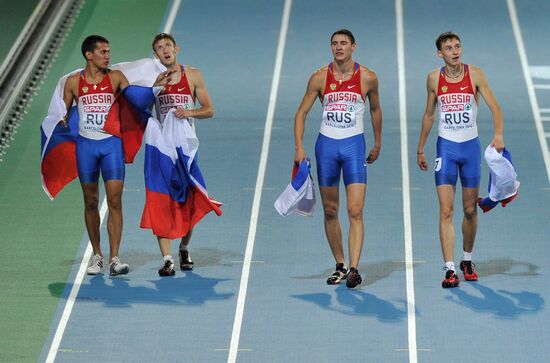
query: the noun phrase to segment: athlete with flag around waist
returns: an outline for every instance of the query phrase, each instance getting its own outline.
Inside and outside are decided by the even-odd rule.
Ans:
[[[295,151],[294,161],[298,163],[306,158],[303,142],[306,117],[318,97],[323,106],[323,118],[315,149],[319,187],[324,211],[324,224],[326,236],[336,264],[336,270],[326,279],[329,285],[337,284],[345,278],[347,287],[354,288],[363,281],[358,269],[364,236],[363,212],[367,180],[366,163],[373,163],[379,156],[381,145],[382,113],[379,101],[377,76],[373,71],[355,62],[352,57],[356,45],[354,35],[348,29],[341,29],[331,35],[331,48],[334,59],[329,65],[318,70],[310,77],[305,94],[296,113],[294,123]],[[338,218],[339,200],[339,185],[342,172],[345,185],[348,217],[350,222],[349,235],[349,272],[345,265],[341,226]],[[366,152],[363,125],[363,118],[367,98],[372,122],[374,144],[366,158]]]
[[[481,151],[477,128],[477,112],[479,97],[483,97],[492,114],[494,129],[494,135],[490,145],[500,152],[504,149],[502,113],[498,104],[481,69],[475,66],[461,63],[462,49],[460,37],[452,32],[445,32],[436,39],[437,54],[445,63],[444,67],[430,72],[427,81],[427,104],[422,120],[422,125],[417,150],[417,163],[421,170],[427,171],[428,165],[424,152],[425,144],[436,116],[436,105],[439,128],[439,136],[437,140],[437,154],[434,165],[436,186],[440,209],[439,228],[440,239],[444,262],[445,277],[442,282],[442,288],[452,288],[460,285],[454,264],[454,250],[455,232],[453,224],[454,203],[457,179],[460,177],[462,189],[463,219],[462,223],[463,253],[459,267],[463,271],[465,280],[475,281],[479,278],[475,266],[472,262],[472,253],[477,230],[477,203],[481,171]]]
[[[214,108],[201,73],[198,69],[180,64],[177,59],[179,48],[173,36],[165,33],[160,33],[153,38],[152,46],[155,56],[167,70],[159,74],[154,86],[161,86],[165,89],[156,97],[155,106],[158,120],[162,125],[170,110],[174,109],[174,116],[184,122],[188,122],[193,126],[194,119],[202,119],[211,118],[214,113]],[[190,256],[188,248],[191,238],[194,224],[212,209],[221,214],[216,202],[208,198],[204,199],[203,208],[197,208],[190,206],[193,202],[188,199],[184,204],[175,204],[171,202],[157,202],[158,194],[151,190],[147,190],[145,207],[141,223],[141,228],[151,228],[157,238],[160,250],[163,257],[163,266],[158,270],[159,276],[171,276],[175,275],[174,262],[171,252],[171,239],[181,238],[179,248],[180,270],[192,270],[194,264]],[[177,220],[170,225],[165,221],[158,221],[155,216],[162,213],[166,213]],[[193,170],[202,178],[198,166],[194,163]],[[200,107],[195,107],[195,101],[199,101]],[[177,215],[170,213],[176,207]],[[151,163],[150,167],[154,168],[158,166]],[[158,173],[158,169],[152,173]]]

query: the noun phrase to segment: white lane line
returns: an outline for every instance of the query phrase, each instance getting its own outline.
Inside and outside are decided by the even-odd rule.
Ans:
[[[533,85],[535,89],[539,89],[550,90],[550,84],[535,84]]]
[[[395,4],[396,14],[397,47],[399,90],[400,137],[401,145],[402,181],[403,207],[404,239],[406,270],[407,320],[408,318],[408,341],[409,363],[417,363],[416,321],[415,314],[414,276],[413,265],[412,233],[411,222],[410,199],[409,167],[408,156],[407,121],[406,94],[404,35],[403,13],[402,0],[396,0]]]
[[[92,254],[91,242],[88,240],[86,249],[81,263],[66,304],[59,322],[46,359],[46,363],[54,363],[63,336],[75,302],[76,297],[80,288],[89,260]],[[164,29],[165,34],[170,32],[181,3],[181,0],[174,0]],[[104,220],[105,215],[108,209],[107,204],[106,197],[104,197],[101,205],[100,214],[100,228]]]
[[[231,339],[230,349],[227,362],[234,363],[237,357],[238,349],[248,282],[257,226],[260,203],[269,149],[270,140],[276,102],[287,34],[289,20],[292,2],[292,0],[285,0],[277,51],[270,96],[266,120],[262,147],[254,196],[249,229],[241,278],[236,310]]]
[[[540,112],[550,112],[550,109],[539,109],[535,91],[529,69],[529,65],[524,45],[520,26],[516,11],[514,0],[507,0],[508,7],[516,43],[520,59],[528,93],[540,145],[547,173],[548,181],[550,184],[550,153],[548,147],[548,143],[546,139]]]
[[[181,4],[181,0],[174,0],[167,19],[163,32],[166,33],[170,33],[177,14],[179,10]]]
[[[91,242],[88,240],[86,249],[74,282],[61,317],[59,322],[46,359],[45,363],[52,363],[54,362],[69,319],[84,276],[90,258],[92,254]],[[100,225],[101,225],[108,209],[106,200],[104,197],[100,211]]]

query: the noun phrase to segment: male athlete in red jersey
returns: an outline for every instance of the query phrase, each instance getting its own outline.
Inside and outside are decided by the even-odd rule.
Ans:
[[[462,50],[460,38],[456,33],[445,32],[436,39],[437,55],[444,60],[445,66],[429,73],[427,81],[427,105],[422,120],[422,126],[417,151],[417,163],[422,171],[429,168],[424,153],[424,147],[435,118],[436,104],[438,109],[439,135],[437,143],[437,155],[434,168],[440,209],[439,232],[446,273],[442,285],[445,289],[459,286],[459,280],[455,272],[454,259],[454,247],[455,233],[453,223],[453,210],[457,178],[461,178],[463,213],[462,231],[463,237],[463,252],[460,268],[464,273],[465,280],[475,281],[479,278],[472,260],[472,254],[477,228],[477,205],[480,177],[481,152],[477,129],[477,111],[479,96],[483,97],[493,116],[494,134],[491,144],[499,153],[504,147],[502,132],[502,113],[481,69],[475,66],[463,64],[461,60]]]
[[[166,67],[167,71],[160,74],[153,86],[164,86],[164,90],[156,97],[155,107],[159,121],[163,122],[166,115],[170,109],[175,108],[175,116],[182,119],[186,118],[192,123],[195,118],[200,119],[211,118],[214,113],[214,108],[206,87],[205,83],[199,70],[195,68],[179,64],[177,58],[179,47],[171,34],[159,33],[153,40],[152,47],[156,58]],[[160,276],[171,276],[175,274],[173,258],[171,254],[170,240],[164,236],[157,236],[158,241],[164,264],[158,272]],[[188,248],[192,234],[192,228],[186,235],[182,236],[179,248],[180,270],[193,270],[193,265]],[[195,101],[199,101],[200,107],[195,108]],[[142,218],[142,228],[152,228],[152,226],[144,226]]]
[[[98,209],[99,190],[98,182],[100,170],[104,180],[109,213],[107,226],[110,246],[110,257],[109,262],[111,275],[126,274],[129,270],[129,266],[118,259],[123,224],[121,199],[124,179],[124,163],[121,140],[103,131],[103,126],[108,112],[117,94],[128,86],[128,81],[120,71],[108,69],[110,58],[110,49],[108,39],[92,34],[83,41],[81,49],[86,62],[84,70],[68,77],[64,89],[63,98],[68,112],[75,101],[78,105],[79,119],[79,134],[76,144],[77,167],[84,198],[85,210],[85,222],[94,253],[87,271],[91,276],[100,273],[103,266],[103,259],[100,243],[100,217]],[[61,122],[66,126],[67,114]]]
[[[306,117],[318,97],[321,101],[324,111],[319,136],[316,143],[317,172],[324,212],[324,224],[327,239],[336,263],[336,270],[327,280],[327,284],[337,284],[346,277],[346,286],[353,289],[363,281],[357,270],[364,238],[363,211],[367,180],[366,163],[372,163],[378,158],[381,146],[382,113],[379,101],[377,76],[373,71],[354,62],[352,55],[356,47],[355,38],[349,30],[343,29],[335,32],[331,38],[331,47],[334,59],[332,63],[318,70],[310,77],[306,92],[296,113],[294,122],[295,150],[294,160],[299,163],[306,158],[303,142]],[[342,172],[346,191],[348,217],[350,221],[349,239],[349,274],[346,268],[342,240],[342,233],[338,217],[340,172]],[[366,158],[363,124],[363,114],[368,97],[374,140],[374,145]]]

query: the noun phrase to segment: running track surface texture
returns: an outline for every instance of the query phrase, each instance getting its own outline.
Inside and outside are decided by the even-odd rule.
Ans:
[[[131,265],[130,275],[119,277],[82,275],[89,246],[80,218],[82,241],[71,245],[75,256],[68,278],[36,286],[59,302],[46,337],[38,361],[74,362],[78,361],[277,362],[285,361],[322,362],[354,360],[364,362],[488,362],[545,361],[550,353],[544,341],[548,331],[546,249],[549,233],[550,166],[547,141],[550,112],[550,49],[541,46],[548,37],[547,17],[550,7],[546,2],[464,1],[461,6],[445,1],[342,1],[337,5],[316,1],[228,1],[170,1],[150,28],[173,33],[181,46],[180,61],[201,68],[216,109],[215,118],[197,122],[201,165],[210,193],[224,204],[222,217],[209,216],[196,227],[190,249],[197,268],[192,272],[178,272],[174,278],[161,278],[156,274],[162,260],[152,233],[138,229],[144,198],[142,169],[143,155],[127,171],[124,198],[125,225],[121,257]],[[277,216],[272,204],[289,181],[294,148],[292,130],[293,116],[312,72],[331,61],[329,42],[333,30],[346,27],[354,32],[358,46],[353,58],[377,72],[384,118],[382,155],[369,169],[365,216],[365,242],[360,269],[365,281],[355,290],[324,284],[334,264],[322,228],[322,207],[313,218]],[[479,215],[479,228],[474,255],[481,281],[450,290],[441,290],[442,264],[437,229],[438,211],[432,172],[421,172],[415,164],[416,146],[426,95],[426,75],[441,64],[435,53],[434,40],[438,34],[451,29],[462,36],[464,62],[481,66],[504,112],[504,141],[512,153],[521,183],[520,197],[506,208]],[[103,1],[92,7],[86,6],[79,19],[71,37],[82,39],[102,12]],[[317,103],[308,116],[305,139],[306,150],[311,156],[320,121],[320,108]],[[487,107],[482,105],[477,119],[483,147],[492,139],[492,120]],[[457,195],[455,226],[457,233],[456,259],[460,259],[460,195]],[[434,157],[436,126],[425,148],[430,161]],[[367,149],[373,144],[369,117],[365,121]],[[348,226],[344,201],[340,215],[345,239]],[[73,205],[81,203],[77,188],[70,191]],[[52,89],[42,88],[39,98],[49,99]],[[66,71],[82,66],[77,57]],[[128,32],[124,42],[134,44],[137,40]],[[154,33],[138,40],[147,46]],[[65,73],[48,74],[53,80]],[[483,175],[482,196],[488,177]]]

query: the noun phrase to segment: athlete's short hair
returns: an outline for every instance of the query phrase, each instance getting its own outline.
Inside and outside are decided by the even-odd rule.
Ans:
[[[171,41],[175,47],[177,44],[174,38],[171,34],[165,33],[158,33],[154,38],[152,44],[152,48],[154,52],[155,50],[155,44],[159,41],[163,39],[167,39]]]
[[[443,43],[449,40],[456,39],[460,42],[461,42],[459,35],[451,31],[447,31],[449,32],[445,32],[439,35],[435,43],[438,50],[441,50],[442,43]]]
[[[86,37],[83,42],[81,46],[81,51],[84,58],[86,59],[86,52],[92,52],[96,49],[97,43],[105,43],[109,44],[109,42],[105,37],[97,35],[91,35],[87,37]]]
[[[354,36],[350,30],[346,29],[339,29],[332,34],[331,39],[331,44],[335,35],[343,35],[347,36],[350,40],[352,44],[355,44],[355,40]]]

